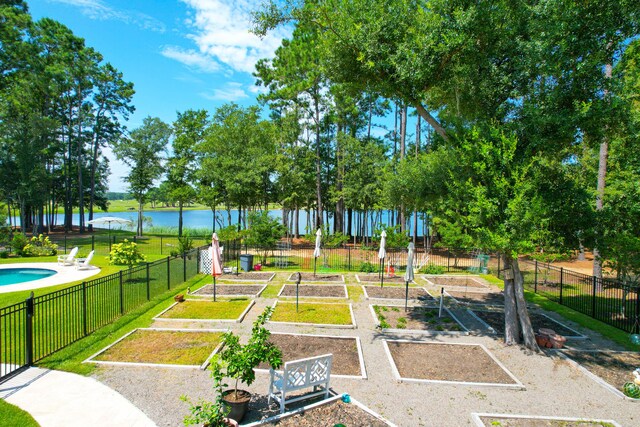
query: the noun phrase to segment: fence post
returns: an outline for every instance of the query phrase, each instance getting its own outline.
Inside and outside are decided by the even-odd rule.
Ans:
[[[498,258],[497,263],[497,277],[500,278],[501,270],[501,257],[500,253],[498,253],[497,258]]]
[[[560,267],[560,289],[559,302],[562,306],[563,302],[563,267]]]
[[[146,285],[147,299],[149,302],[150,298],[150,267],[148,261],[146,264]]]
[[[33,326],[34,304],[34,294],[32,290],[29,297],[25,301],[26,305],[25,340],[25,348],[26,364],[30,367],[33,363]]]
[[[183,282],[186,282],[187,280],[187,259],[186,252],[183,252]]]
[[[349,246],[347,246],[348,252],[348,271],[351,271],[351,247]]]
[[[592,276],[592,282],[593,286],[592,295],[592,317],[595,318],[596,312],[596,301],[597,281],[597,276]]]
[[[67,251],[67,236],[65,233],[64,238],[64,252],[66,255]]]
[[[200,250],[198,247],[196,250],[196,274],[200,273]]]
[[[636,297],[635,317],[635,321],[634,326],[632,333],[635,334],[639,334],[640,332],[640,323],[639,325],[638,321],[640,318],[640,288],[636,288],[635,292],[636,292],[637,299]]]
[[[95,250],[95,235],[90,236],[92,237],[92,250]]]
[[[121,269],[119,272],[119,286],[120,294],[119,292],[120,302],[120,308],[121,314],[124,314],[124,298],[123,279],[123,272]]]
[[[451,250],[447,249],[447,272],[450,272],[450,251]]]
[[[534,285],[534,292],[537,293],[538,275],[538,262],[539,261],[535,260]]]
[[[163,252],[162,252],[163,250],[163,237],[161,234],[160,239],[160,253],[162,256]]]
[[[170,282],[170,256],[168,256],[167,259],[167,289],[171,289]]]
[[[84,280],[82,283],[82,288],[83,310],[83,335],[87,337],[87,298],[86,287],[86,283]]]

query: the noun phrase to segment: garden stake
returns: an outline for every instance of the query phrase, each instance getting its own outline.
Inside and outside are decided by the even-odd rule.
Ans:
[[[216,279],[214,275],[213,280],[213,301],[216,302]]]
[[[405,312],[407,311],[408,299],[408,289],[409,281],[405,281],[406,286],[405,297]]]
[[[439,316],[437,317],[441,318],[442,314],[443,304],[443,297],[444,289],[442,286],[441,289],[440,303],[439,310]]]
[[[381,265],[381,272],[382,270],[381,279],[381,288],[383,287],[384,279],[384,274],[385,274],[384,270],[384,266],[385,258],[382,258]]]
[[[296,312],[298,312],[298,308],[299,292],[299,287],[301,279],[301,273],[299,272],[297,273],[296,290]]]

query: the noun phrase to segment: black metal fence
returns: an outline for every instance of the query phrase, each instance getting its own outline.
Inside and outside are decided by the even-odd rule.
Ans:
[[[59,253],[67,253],[75,247],[78,247],[81,254],[85,254],[92,250],[98,255],[108,256],[112,245],[123,242],[125,239],[137,243],[143,253],[150,254],[170,255],[179,253],[180,244],[178,236],[151,235],[139,237],[134,234],[129,235],[120,233],[116,235],[97,235],[75,236],[73,235],[49,236],[50,240],[54,243],[58,245]],[[189,236],[194,246],[199,246],[211,243],[211,235],[208,236]]]
[[[77,285],[36,297],[32,295],[24,301],[0,309],[0,383],[36,362],[88,335],[155,297],[195,276],[199,270],[199,250],[195,249],[177,257],[169,257],[153,262],[141,265]]]
[[[555,267],[547,263],[522,260],[520,264],[524,279],[525,288],[558,303],[629,333],[640,333],[640,294],[638,286],[631,286],[614,279],[604,279],[567,270],[561,267]]]

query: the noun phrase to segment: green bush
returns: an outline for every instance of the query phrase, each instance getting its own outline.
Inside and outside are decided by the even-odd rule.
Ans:
[[[423,267],[419,270],[419,273],[424,274],[431,274],[433,275],[444,274],[446,269],[444,267],[431,264],[430,264]]]
[[[326,237],[323,234],[323,241],[324,239],[323,245],[328,248],[338,248],[343,246],[343,244],[349,242],[349,237],[340,232],[336,232],[335,234],[327,234]],[[315,239],[314,242],[315,245]]]
[[[21,253],[25,256],[51,256],[57,254],[57,245],[49,240],[49,237],[45,237],[45,236],[41,234],[37,237],[32,237],[27,244],[23,248]]]
[[[377,267],[372,264],[368,262],[363,262],[360,266],[359,272],[369,273],[372,273],[377,271]]]
[[[116,244],[113,245],[109,257],[109,263],[115,265],[126,265],[131,266],[146,261],[146,257],[139,251],[138,245],[125,239],[122,243]]]
[[[13,250],[18,256],[22,256],[24,247],[29,243],[27,237],[20,233],[14,236],[12,240],[11,245]]]
[[[9,253],[8,251],[0,251],[0,258],[2,259],[6,259],[7,257],[8,259]]]
[[[180,254],[187,252],[193,249],[194,247],[194,240],[187,234],[186,234],[181,237],[178,238],[178,247],[177,249]]]

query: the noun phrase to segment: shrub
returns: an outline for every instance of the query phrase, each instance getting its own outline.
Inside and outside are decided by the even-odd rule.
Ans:
[[[4,251],[0,251],[0,257],[1,259],[5,259],[8,258],[9,254],[9,253],[10,252],[2,250]]]
[[[368,262],[363,262],[360,266],[359,272],[369,273],[372,273],[377,271],[377,267],[372,264]]]
[[[193,249],[194,245],[194,242],[192,238],[187,234],[186,234],[181,237],[178,238],[178,247],[177,249],[180,254],[187,252]]]
[[[445,269],[444,267],[431,264],[424,266],[419,270],[419,273],[424,274],[432,274],[434,275],[441,274],[445,273]]]
[[[41,234],[37,237],[32,237],[27,244],[23,248],[21,253],[25,256],[49,256],[57,254],[57,245],[53,243],[48,238]]]
[[[342,247],[344,243],[349,242],[349,237],[340,232],[336,232],[335,234],[329,234],[325,237],[323,234],[324,240],[324,246],[328,248],[335,248]],[[315,244],[315,239],[314,242]]]
[[[11,245],[14,251],[17,255],[22,256],[24,247],[28,244],[28,240],[26,236],[23,234],[18,233],[14,236],[12,240]]]
[[[116,244],[113,245],[109,257],[109,263],[116,265],[126,265],[131,266],[146,261],[146,257],[139,251],[138,245],[125,239],[122,243]]]

